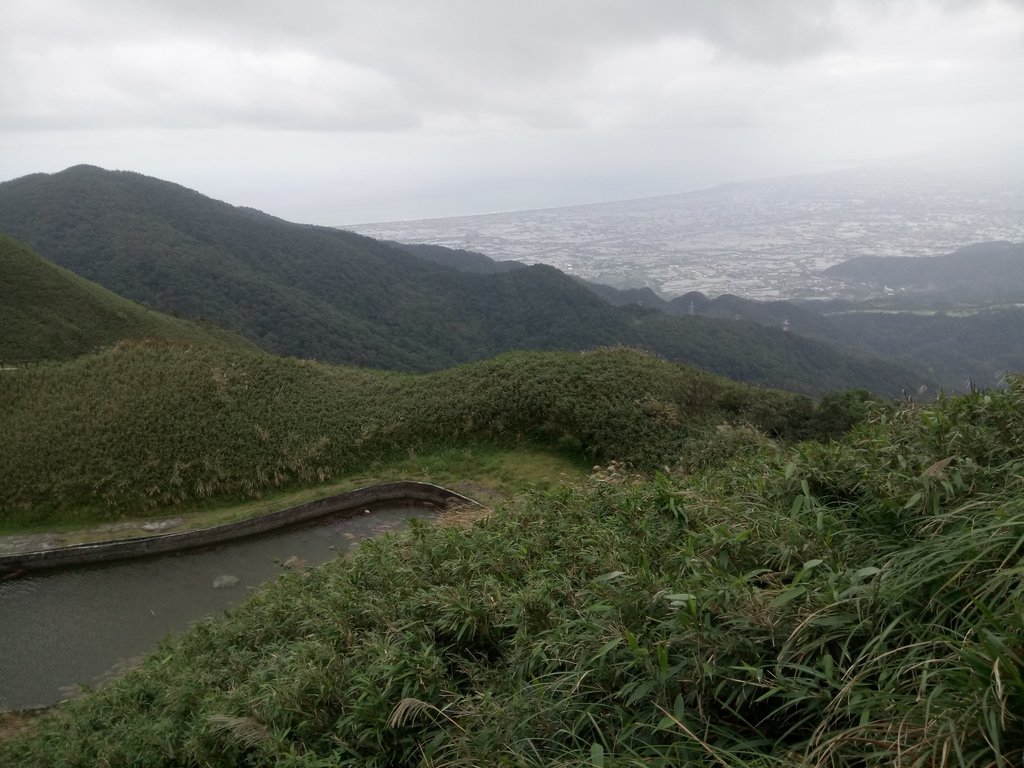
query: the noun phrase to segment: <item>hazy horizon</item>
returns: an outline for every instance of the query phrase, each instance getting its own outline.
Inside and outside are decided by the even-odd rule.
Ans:
[[[870,174],[890,175],[895,181],[929,177],[951,183],[957,180],[974,183],[997,183],[1024,190],[1024,161],[1017,167],[977,167],[967,167],[963,164],[931,164],[916,162],[907,167],[906,162],[915,160],[916,154],[902,157],[890,158],[877,163],[794,173],[783,173],[766,176],[731,178],[691,188],[645,195],[588,200],[564,204],[447,214],[410,219],[385,219],[373,221],[346,222],[327,225],[340,228],[405,223],[429,222],[450,219],[465,219],[599,206],[679,196],[696,195],[726,187],[824,178],[829,176],[861,173]]]
[[[911,156],[930,164],[999,169],[1024,167],[1024,5],[1014,0],[908,0],[904,2],[734,2],[525,2],[505,7],[458,0],[431,3],[306,0],[283,7],[266,0],[209,4],[163,0],[142,4],[114,0],[11,0],[0,37],[0,179],[84,163],[156,176],[294,221],[323,224],[392,221],[547,208],[673,194],[733,182],[856,167]]]

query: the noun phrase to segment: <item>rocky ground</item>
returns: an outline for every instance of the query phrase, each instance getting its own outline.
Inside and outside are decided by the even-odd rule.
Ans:
[[[149,519],[127,520],[104,524],[84,529],[62,532],[46,532],[0,536],[0,554],[12,554],[52,549],[79,544],[115,539],[139,537],[171,531],[181,526],[184,521],[182,517],[163,517]]]

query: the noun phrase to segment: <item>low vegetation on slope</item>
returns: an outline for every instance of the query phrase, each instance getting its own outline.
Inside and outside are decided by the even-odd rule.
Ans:
[[[608,469],[581,486],[533,496],[464,528],[415,526],[408,533],[368,543],[353,556],[304,573],[288,573],[222,620],[208,620],[163,643],[139,670],[41,720],[34,735],[0,746],[0,761],[10,765],[565,766],[1010,766],[1024,763],[1024,381],[1002,392],[973,394],[922,407],[882,411],[835,444],[804,443],[788,451],[724,428],[703,471],[643,478]]]
[[[56,515],[81,519],[147,512],[153,508],[205,499],[251,497],[274,488],[322,482],[375,461],[422,448],[481,442],[521,442],[554,446],[599,460],[617,458],[647,469],[671,462],[715,424],[748,423],[769,433],[789,436],[806,427],[812,403],[799,396],[741,385],[630,350],[602,350],[586,353],[516,353],[434,374],[412,375],[339,367],[217,347],[145,342],[126,344],[58,366],[7,373],[0,394],[0,419],[5,425],[4,451],[0,455],[0,508],[8,520],[37,523]]]
[[[248,342],[215,328],[207,327],[152,311],[50,263],[17,241],[0,233],[0,352],[0,360],[17,361],[34,361],[64,359],[90,352],[124,339],[157,338],[191,342],[216,341],[236,346],[250,346]]]

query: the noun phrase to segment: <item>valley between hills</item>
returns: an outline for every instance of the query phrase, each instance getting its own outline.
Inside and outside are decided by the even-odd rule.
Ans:
[[[734,296],[676,295],[590,284],[549,266],[499,262],[469,251],[380,241],[336,229],[295,224],[139,174],[80,166],[0,183],[0,426],[0,533],[70,531],[162,515],[226,519],[371,479],[421,477],[493,490],[488,513],[450,525],[415,523],[315,568],[288,569],[235,608],[166,638],[135,668],[0,737],[0,765],[542,766],[1014,765],[1024,760],[1024,571],[1024,391],[1020,320],[1022,245],[991,243],[924,259],[855,260],[833,267],[862,294],[826,302],[761,302]]]

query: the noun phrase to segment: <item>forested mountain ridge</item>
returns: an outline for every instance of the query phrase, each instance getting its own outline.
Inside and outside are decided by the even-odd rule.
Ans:
[[[696,318],[671,318],[659,313],[615,308],[557,269],[538,265],[497,274],[475,274],[428,262],[380,241],[336,229],[290,223],[252,209],[231,206],[178,185],[133,173],[78,166],[53,175],[36,174],[0,184],[0,229],[32,245],[41,255],[120,294],[161,310],[210,319],[253,340],[272,352],[351,364],[411,371],[433,370],[515,349],[582,349],[611,344],[630,345],[735,378],[812,393],[861,386],[886,395],[920,383],[921,377],[897,366],[750,324],[724,324]]]
[[[388,244],[428,261],[457,269],[461,271],[490,274],[506,272],[527,267],[525,263],[513,260],[497,261],[479,252],[462,249],[455,249],[437,245],[419,243],[415,244],[409,244],[392,241],[384,241]]]
[[[342,348],[353,363],[371,365],[380,358],[394,359],[397,367],[417,367],[409,352],[395,346],[369,322],[307,290],[302,285],[322,281],[341,283],[347,288],[367,282],[378,262],[371,256],[377,241],[352,235],[347,239],[344,268],[332,270],[328,260],[313,258],[339,239],[335,231],[291,224],[251,209],[234,207],[180,186],[129,172],[110,172],[87,166],[77,166],[55,175],[36,174],[0,185],[0,228],[33,245],[43,256],[118,293],[158,309],[192,317],[206,317],[243,334],[275,352],[330,359]],[[396,266],[417,278],[421,277],[418,260],[408,257]],[[348,303],[359,303],[366,293],[354,291]]]
[[[967,266],[965,258],[980,257],[976,268],[985,274],[968,286],[975,305],[955,304],[947,293],[936,292],[933,283],[919,289],[911,284],[895,295],[868,300],[765,301],[724,294],[713,298],[697,291],[667,299],[648,288],[623,289],[578,279],[578,283],[616,307],[661,311],[672,315],[748,322],[798,335],[839,348],[890,360],[924,373],[932,383],[948,391],[965,391],[972,386],[998,386],[1006,373],[1024,370],[1024,310],[1005,303],[1007,288],[986,291],[985,286],[999,281],[999,263],[1010,263],[1005,286],[1014,286],[1014,269],[1024,247],[1005,243],[979,243],[943,257],[919,257],[912,259],[877,259],[897,262],[892,272],[906,275],[907,282],[915,276],[934,274],[951,279]],[[401,245],[411,253],[459,268],[482,272],[506,269],[520,262],[495,262],[482,254],[430,245]],[[855,270],[867,269],[861,258],[847,264],[860,264]]]
[[[187,320],[164,315],[120,296],[47,261],[17,241],[0,234],[0,346],[0,360],[15,361],[53,360],[74,357],[126,339],[150,338],[186,342],[214,342],[234,347],[251,347],[251,342],[212,326],[201,326]]]
[[[948,391],[964,391],[973,385],[991,387],[1000,384],[1004,373],[1024,371],[1024,347],[1019,340],[1024,337],[1024,309],[1010,306],[959,308],[941,303],[935,308],[909,297],[866,302],[824,301],[807,302],[757,301],[731,295],[723,295],[713,299],[697,292],[657,305],[670,312],[725,319],[729,318],[749,320],[771,328],[785,328],[790,332],[843,348],[857,350],[901,363],[924,373],[939,386]]]
[[[1024,243],[993,241],[965,246],[945,256],[925,257],[862,257],[839,263],[822,271],[823,276],[846,283],[859,284],[874,290],[905,291],[945,297],[952,301],[994,300],[998,298],[1024,300]]]
[[[740,317],[773,327],[786,327],[792,332],[842,347],[855,349],[902,363],[922,372],[947,391],[965,391],[972,386],[991,387],[1000,384],[1006,372],[1024,372],[1024,309],[1010,306],[963,309],[915,309],[914,303],[896,299],[880,302],[811,302],[804,304],[780,301],[762,302],[725,295],[712,300],[701,296],[686,301],[684,296],[673,300],[674,310],[682,312],[692,306],[697,314],[712,317]]]

